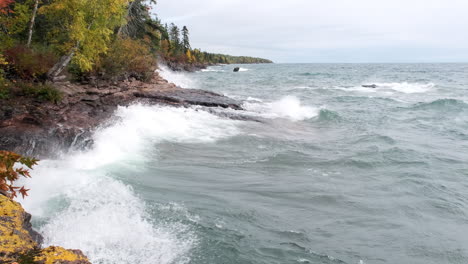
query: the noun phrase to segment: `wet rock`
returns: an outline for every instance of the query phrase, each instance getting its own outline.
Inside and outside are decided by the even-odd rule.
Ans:
[[[170,89],[172,90],[158,91],[151,90],[147,91],[140,91],[135,93],[135,97],[146,98],[150,98],[155,100],[159,102],[166,102],[170,104],[193,105],[205,106],[210,107],[214,107],[231,108],[237,110],[241,110],[242,108],[239,102],[228,97],[215,93],[207,91],[195,89]]]
[[[235,67],[233,71],[235,72],[239,72],[240,70],[240,68],[239,67]]]
[[[362,87],[367,88],[374,88],[374,89],[378,87],[376,84],[366,84],[362,85]]]

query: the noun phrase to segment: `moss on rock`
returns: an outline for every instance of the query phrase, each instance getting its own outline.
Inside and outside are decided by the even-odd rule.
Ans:
[[[29,217],[19,203],[15,202],[0,194],[0,263],[14,261],[18,255],[25,254],[39,247],[38,243],[33,238],[29,231],[25,228],[25,224],[29,219]]]
[[[42,250],[34,259],[37,264],[91,264],[88,260],[80,250],[68,250],[61,247],[49,247]]]
[[[42,237],[31,228],[30,220],[31,216],[25,212],[20,204],[0,194],[0,263],[12,263],[16,262],[20,264],[90,264],[86,256],[79,250],[68,250],[61,247],[49,247],[45,249],[40,248]]]

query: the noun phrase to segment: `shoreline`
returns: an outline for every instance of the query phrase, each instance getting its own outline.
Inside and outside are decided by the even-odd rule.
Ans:
[[[91,136],[94,130],[105,123],[113,114],[119,106],[126,106],[136,103],[140,103],[178,107],[184,107],[193,106],[230,108],[236,110],[242,110],[241,102],[213,92],[197,89],[185,89],[168,82],[155,72],[153,78],[148,82],[138,81],[132,78],[124,81],[116,82],[94,80],[87,84],[65,82],[57,82],[52,84],[62,95],[62,99],[56,103],[39,101],[25,96],[21,96],[0,100],[0,149],[19,153],[26,156],[45,157],[50,157],[52,153],[56,154],[63,150],[88,148],[92,143]],[[242,116],[226,116],[227,118],[240,119],[248,119]]]

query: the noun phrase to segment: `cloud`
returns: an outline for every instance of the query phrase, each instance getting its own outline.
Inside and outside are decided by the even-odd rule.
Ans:
[[[241,55],[264,56],[280,62],[307,61],[311,62],[362,61],[378,62],[411,61],[468,61],[468,17],[465,12],[468,8],[468,0],[330,0],[325,1],[311,0],[196,0],[159,0],[156,9],[158,16],[165,22],[174,22],[180,25],[187,25],[191,31],[192,46],[215,52],[221,52]],[[370,56],[360,50],[367,50],[374,55]]]

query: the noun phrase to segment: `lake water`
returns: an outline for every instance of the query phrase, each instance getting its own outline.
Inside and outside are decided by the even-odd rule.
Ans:
[[[185,88],[201,88],[224,94],[244,102],[242,113],[261,122],[224,119],[201,108],[179,108],[139,105],[119,109],[109,124],[97,130],[93,137],[95,143],[93,149],[68,153],[59,160],[45,160],[34,170],[33,179],[26,182],[31,195],[22,203],[33,215],[35,225],[46,238],[46,244],[82,249],[95,264],[103,263],[195,263],[199,264],[256,263],[338,263],[361,264],[400,263],[417,264],[468,263],[468,64],[275,64],[271,65],[242,65],[241,72],[233,73],[234,65],[213,67],[197,73],[174,73],[164,69],[161,75]],[[363,88],[362,84],[376,84],[377,88]],[[215,109],[220,112],[233,110]]]

